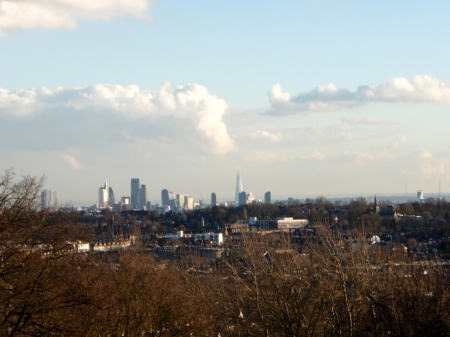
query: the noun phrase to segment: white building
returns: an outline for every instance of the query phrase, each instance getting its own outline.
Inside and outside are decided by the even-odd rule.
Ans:
[[[44,189],[41,193],[41,208],[44,209],[58,209],[57,193],[58,192],[54,191]]]
[[[184,197],[185,205],[184,207],[189,210],[193,210],[194,208],[194,201],[192,196],[186,196]]]
[[[223,234],[221,233],[204,233],[200,234],[195,234],[195,240],[199,240],[208,241],[212,242],[213,245],[223,245]]]
[[[98,193],[99,198],[98,207],[101,208],[105,208],[109,207],[109,186],[107,180],[105,180],[105,184],[99,188],[99,195]]]

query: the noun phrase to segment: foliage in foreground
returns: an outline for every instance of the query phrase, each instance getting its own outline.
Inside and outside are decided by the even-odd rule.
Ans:
[[[264,237],[250,234],[230,249],[220,263],[210,264],[199,272],[196,259],[176,255],[168,264],[159,264],[151,255],[134,252],[96,256],[84,256],[73,253],[77,241],[88,239],[85,229],[77,225],[70,214],[38,211],[36,203],[43,180],[25,176],[16,183],[10,169],[0,180],[0,336],[210,336],[219,331],[224,336],[450,336],[450,285],[446,267],[441,265],[418,265],[406,261],[401,252],[378,246],[369,246],[364,233],[353,232],[341,233],[327,227],[319,227],[315,235],[305,239],[301,254],[286,236]]]

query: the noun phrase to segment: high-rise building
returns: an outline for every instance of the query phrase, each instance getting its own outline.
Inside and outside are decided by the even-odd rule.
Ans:
[[[55,191],[48,190],[44,189],[41,193],[41,208],[44,209],[57,209],[58,204],[57,199],[57,192]]]
[[[243,190],[243,186],[240,174],[240,170],[238,170],[237,177],[236,187],[235,200],[235,206],[239,206],[240,204],[239,202],[240,198],[240,194]]]
[[[138,209],[140,208],[139,204],[140,200],[140,187],[139,178],[132,178],[131,181],[131,205],[132,209]]]
[[[251,191],[248,195],[247,193],[247,198],[246,202],[248,203],[252,203],[254,201],[254,197]]]
[[[140,203],[140,208],[142,209],[146,208],[147,204],[147,189],[145,184],[142,184],[140,190],[140,200],[139,205]]]
[[[211,206],[215,206],[217,205],[217,201],[216,194],[214,191],[212,194],[211,192]]]
[[[107,208],[110,206],[109,203],[109,186],[107,180],[105,180],[105,184],[99,188],[98,200],[98,207],[101,208]]]
[[[246,205],[247,203],[247,195],[245,191],[241,191],[239,194],[238,206],[239,205]]]
[[[193,197],[191,196],[185,195],[184,197],[184,201],[185,205],[184,207],[189,210],[193,210],[194,208],[194,204]]]
[[[121,198],[120,202],[119,211],[122,211],[131,210],[130,197],[126,196],[125,196]]]
[[[109,204],[110,206],[114,204],[115,203],[115,199],[113,190],[111,186],[109,186]]]
[[[270,204],[271,202],[271,192],[269,191],[267,191],[264,196],[265,203]]]
[[[188,195],[184,194],[177,194],[176,197],[177,203],[177,207],[184,208],[185,208],[187,204],[186,205],[186,201],[185,197]]]
[[[173,207],[175,205],[176,201],[175,194],[172,190],[164,189],[161,192],[162,202],[162,206],[169,206]]]

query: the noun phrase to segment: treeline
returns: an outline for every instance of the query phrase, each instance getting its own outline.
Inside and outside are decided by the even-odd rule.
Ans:
[[[350,228],[362,228],[379,234],[384,232],[407,231],[429,229],[437,229],[450,230],[450,204],[444,199],[427,199],[424,203],[410,202],[399,205],[393,205],[389,202],[379,202],[381,213],[376,215],[372,209],[374,203],[369,203],[363,198],[358,198],[348,203],[340,201],[332,202],[321,196],[315,199],[307,199],[308,203],[301,204],[297,202],[289,204],[250,204],[238,207],[214,206],[210,208],[201,209],[179,213],[169,212],[160,215],[155,211],[146,212],[140,211],[130,217],[126,215],[114,215],[109,209],[103,212],[106,220],[112,222],[113,217],[116,222],[122,223],[131,220],[138,221],[144,233],[165,233],[180,229],[186,229],[196,231],[212,231],[223,230],[226,225],[235,223],[239,220],[245,220],[251,217],[255,217],[259,220],[272,220],[282,217],[307,218],[311,223],[322,222],[337,224],[345,229]],[[401,218],[393,216],[395,212],[404,216]],[[88,222],[88,219],[80,218],[79,222]]]
[[[219,332],[224,336],[448,336],[450,332],[450,286],[447,266],[436,263],[419,264],[409,261],[399,246],[369,246],[365,232],[360,229],[343,231],[325,224],[316,224],[316,230],[305,235],[301,252],[288,236],[278,235],[266,236],[250,233],[235,240],[229,249],[216,251],[222,253],[219,259],[206,258],[193,254],[173,254],[163,261],[156,261],[153,256],[136,248],[125,252],[105,253],[101,255],[76,254],[77,242],[89,240],[91,233],[70,213],[50,213],[37,210],[37,202],[42,183],[40,179],[25,177],[16,182],[12,171],[6,171],[0,182],[0,336],[211,336]]]

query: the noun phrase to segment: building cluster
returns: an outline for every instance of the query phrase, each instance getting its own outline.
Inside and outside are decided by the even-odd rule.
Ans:
[[[41,209],[49,209],[54,210],[58,208],[58,205],[57,192],[55,191],[44,189],[41,193]]]
[[[147,200],[147,188],[145,184],[140,185],[139,178],[131,178],[131,185],[130,196],[125,196],[121,197],[120,201],[116,202],[113,190],[106,180],[104,185],[99,188],[98,200],[98,204],[96,208],[104,209],[107,208],[111,208],[117,213],[122,211],[131,210],[146,210],[150,208],[149,202]]]
[[[104,184],[98,188],[98,203],[87,208],[89,209],[111,209],[117,213],[122,211],[137,210],[157,210],[160,214],[164,214],[169,211],[179,212],[219,205],[216,193],[212,191],[210,204],[202,202],[203,200],[196,202],[191,195],[185,194],[176,194],[170,189],[163,189],[161,192],[161,204],[151,204],[148,200],[148,192],[145,184],[140,184],[140,178],[132,178],[130,186],[130,195],[122,197],[117,201],[113,190],[106,178]],[[251,192],[248,193],[243,190],[243,186],[240,171],[238,171],[237,176],[235,200],[230,203],[226,202],[219,204],[225,206],[233,205],[236,207],[252,203],[272,203],[271,192],[267,191],[264,196],[264,201],[255,198]],[[46,190],[41,191],[41,205],[42,209],[56,209],[58,208],[56,191]]]
[[[241,177],[240,170],[238,170],[237,177],[236,187],[235,198],[235,203],[234,203],[236,207],[238,206],[245,205],[251,203],[260,203],[263,201],[259,200],[255,200],[254,196],[253,196],[252,192],[246,193],[243,188],[243,185]],[[269,191],[265,193],[264,199],[264,203],[271,203],[271,192]]]

